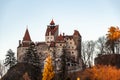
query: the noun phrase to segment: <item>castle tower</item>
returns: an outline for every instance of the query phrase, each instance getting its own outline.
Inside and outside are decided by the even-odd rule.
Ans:
[[[66,41],[64,40],[64,36],[61,34],[57,37],[56,42],[56,49],[57,57],[60,57],[63,53],[63,48],[66,47]]]
[[[22,46],[24,47],[28,47],[31,41],[31,38],[29,33],[28,28],[27,28],[24,36],[22,42]]]
[[[74,40],[76,45],[76,49],[78,52],[77,57],[77,59],[78,63],[80,58],[81,60],[81,39],[82,41],[81,36],[79,32],[80,31],[74,30],[73,37]]]
[[[59,25],[55,25],[53,18],[50,23],[47,27],[45,35],[45,41],[48,45],[50,42],[55,42],[58,35],[58,33]]]
[[[29,46],[32,41],[29,33],[29,32],[27,27],[22,41],[22,43],[20,39],[19,41],[19,46],[17,48],[17,59],[20,63],[21,62],[24,54],[26,50]]]

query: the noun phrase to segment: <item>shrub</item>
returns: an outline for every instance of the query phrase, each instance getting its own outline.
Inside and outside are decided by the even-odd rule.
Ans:
[[[87,80],[85,79],[90,80],[120,80],[120,75],[119,77],[120,71],[120,69],[116,69],[118,68],[112,66],[108,66],[98,65],[99,66],[95,66],[91,68],[85,70],[83,73],[84,76],[82,76],[83,79],[81,80]]]

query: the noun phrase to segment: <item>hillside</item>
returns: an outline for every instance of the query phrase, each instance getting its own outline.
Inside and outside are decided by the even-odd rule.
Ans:
[[[9,69],[7,73],[3,76],[1,80],[40,80],[41,76],[41,73],[40,68],[37,67],[30,64],[24,63],[19,63]]]

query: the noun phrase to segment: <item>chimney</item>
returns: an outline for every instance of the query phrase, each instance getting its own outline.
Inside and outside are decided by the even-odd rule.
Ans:
[[[19,46],[21,46],[21,40],[19,40]]]

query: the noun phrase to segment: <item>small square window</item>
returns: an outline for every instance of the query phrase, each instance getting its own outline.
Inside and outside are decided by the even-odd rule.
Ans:
[[[71,53],[74,54],[74,52]]]
[[[59,45],[62,46],[62,44]]]

